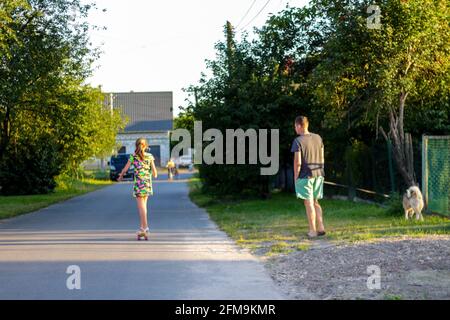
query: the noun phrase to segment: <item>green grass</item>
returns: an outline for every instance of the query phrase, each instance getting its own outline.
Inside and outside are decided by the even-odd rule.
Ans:
[[[109,180],[110,178],[109,174],[110,174],[109,170],[85,170],[84,173],[84,178],[98,180]]]
[[[201,183],[196,177],[190,180],[190,197],[198,205],[205,208],[217,225],[239,244],[249,248],[253,251],[261,250],[266,254],[286,253],[295,250],[308,250],[315,241],[309,241],[306,236],[308,229],[307,221],[303,203],[292,194],[276,193],[269,200],[256,199],[238,200],[220,199],[204,194],[200,191]],[[405,221],[401,211],[394,215],[386,209],[376,205],[339,200],[323,199],[321,203],[324,213],[325,224],[327,231],[326,240],[334,242],[344,242],[367,241],[385,237],[394,237],[406,235],[417,237],[441,234],[450,234],[450,220],[444,217],[426,216],[424,222],[413,220]]]
[[[84,178],[80,180],[72,179],[65,177],[59,177],[57,180],[57,186],[54,192],[49,194],[41,195],[11,196],[0,196],[0,219],[10,218],[16,216],[34,211],[48,206],[55,203],[61,202],[76,196],[91,192],[111,184],[105,173],[97,172],[87,172]]]

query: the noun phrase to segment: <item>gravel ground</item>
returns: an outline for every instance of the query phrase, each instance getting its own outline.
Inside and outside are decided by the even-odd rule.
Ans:
[[[315,241],[312,249],[305,251],[299,251],[265,260],[266,266],[275,281],[290,299],[423,299],[450,299],[450,236],[434,236],[423,238],[414,238],[386,239],[368,243],[360,243],[336,246],[322,240]],[[373,265],[379,267],[381,272],[380,281],[380,289],[368,289],[367,285],[369,276],[367,268]]]

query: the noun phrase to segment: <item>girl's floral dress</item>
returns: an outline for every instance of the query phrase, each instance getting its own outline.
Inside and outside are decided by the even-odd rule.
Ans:
[[[145,152],[144,155],[144,160],[141,160],[139,156],[135,154],[131,154],[129,158],[130,163],[134,168],[134,178],[133,193],[133,197],[144,196],[148,196],[153,195],[152,180],[152,171],[151,162],[155,160],[152,154]]]

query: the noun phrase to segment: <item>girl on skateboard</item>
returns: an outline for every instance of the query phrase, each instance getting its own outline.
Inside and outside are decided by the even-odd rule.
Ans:
[[[147,217],[147,201],[149,196],[153,195],[152,180],[152,176],[157,179],[157,171],[154,162],[154,158],[152,154],[147,152],[148,144],[145,138],[140,138],[135,141],[136,148],[134,153],[130,155],[127,163],[121,172],[117,181],[121,181],[125,172],[127,172],[131,164],[134,168],[134,174],[133,197],[136,198],[140,219],[140,229],[137,233],[138,241],[143,237],[148,240],[149,231]]]

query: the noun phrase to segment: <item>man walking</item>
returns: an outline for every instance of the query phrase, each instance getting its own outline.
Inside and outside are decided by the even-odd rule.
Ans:
[[[291,152],[295,153],[294,160],[294,173],[295,189],[297,198],[304,200],[309,226],[308,238],[313,238],[325,235],[325,230],[323,222],[323,212],[318,200],[323,198],[324,170],[324,148],[322,138],[317,134],[312,133],[308,131],[309,124],[307,116],[300,116],[295,119],[295,131],[299,135],[293,142]]]

